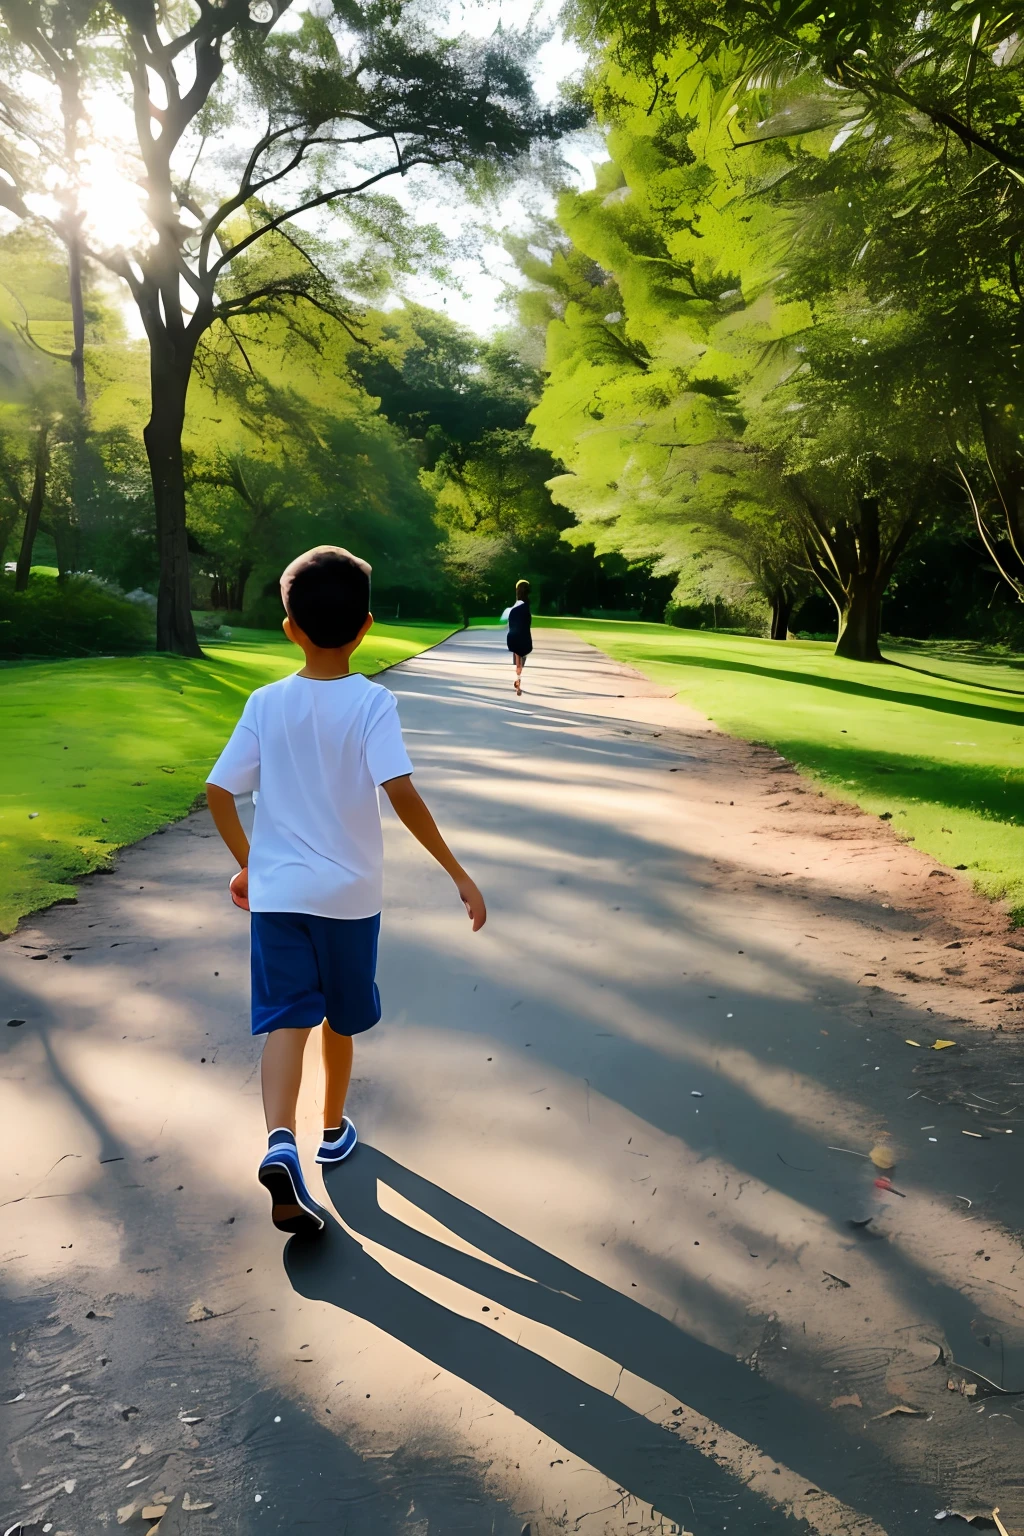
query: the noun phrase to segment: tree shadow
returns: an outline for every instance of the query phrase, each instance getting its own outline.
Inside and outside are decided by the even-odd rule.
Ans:
[[[836,794],[849,793],[850,781],[873,795],[884,796],[888,794],[930,805],[968,812],[988,822],[1024,824],[1024,772],[1012,779],[1012,768],[949,761],[876,748],[866,750],[844,744],[835,746],[819,740],[805,742],[790,735],[775,738],[780,750],[819,774],[837,781]],[[1019,722],[1024,729],[1024,715]]]
[[[935,1495],[906,1472],[880,1467],[875,1446],[857,1442],[813,1403],[755,1374],[749,1367],[560,1259],[365,1143],[343,1167],[328,1172],[325,1183],[345,1228],[330,1221],[323,1237],[310,1241],[291,1240],[285,1251],[286,1272],[298,1294],[336,1306],[365,1320],[497,1401],[679,1525],[717,1511],[742,1493],[743,1531],[782,1532],[792,1517],[702,1448],[682,1440],[667,1405],[662,1425],[488,1326],[451,1310],[394,1274],[363,1245],[364,1240],[424,1268],[426,1277],[455,1283],[602,1355],[794,1470],[810,1484],[878,1519],[892,1536],[915,1528],[914,1514]],[[461,1251],[391,1215],[379,1202],[382,1183],[492,1260]]]
[[[931,695],[876,686],[851,678],[823,676],[808,672],[792,671],[719,657],[704,657],[685,652],[638,652],[634,654],[639,661],[654,665],[670,663],[675,666],[697,668],[713,671],[726,671],[887,702],[985,722],[1018,726],[1024,725],[1024,709],[1001,708],[961,700],[941,699]]]

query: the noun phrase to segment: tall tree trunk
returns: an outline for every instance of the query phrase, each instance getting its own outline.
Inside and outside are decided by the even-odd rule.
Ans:
[[[919,506],[903,512],[899,520],[890,513],[887,526],[883,526],[881,503],[876,495],[861,494],[853,516],[848,511],[830,512],[794,477],[793,484],[808,515],[803,537],[808,568],[836,606],[840,625],[834,654],[842,658],[885,664],[879,647],[882,601],[889,579],[921,520]]]
[[[33,487],[26,511],[24,530],[16,570],[15,591],[27,590],[31,571],[33,547],[38,531],[44,503],[48,462],[49,423],[40,426],[37,436]]]
[[[85,318],[80,224],[81,216],[75,213],[73,226],[69,228],[65,238],[68,257],[69,294],[72,314],[73,344],[70,360],[74,380],[76,396],[80,407],[84,410],[86,405],[85,356]]]
[[[787,640],[794,603],[793,594],[786,588],[779,588],[772,594],[772,613],[770,639],[783,641]]]
[[[77,525],[68,518],[50,518],[48,530],[53,538],[55,546],[58,571],[58,581],[64,583],[77,566]],[[74,517],[74,507],[70,513]]]
[[[840,614],[840,625],[834,654],[847,659],[877,663],[884,662],[878,642],[883,594],[888,581],[888,570],[881,574],[876,570],[851,574],[847,588],[845,605]]]
[[[17,521],[18,513],[17,508],[12,506],[6,513],[0,511],[0,569],[5,561],[7,547]]]
[[[193,657],[202,657],[192,620],[190,574],[186,526],[186,504],[182,441],[186,397],[192,365],[191,351],[163,338],[150,337],[151,415],[143,433],[150,469],[154,500],[159,566],[157,622],[157,650]]]
[[[241,612],[244,605],[244,596],[247,582],[253,568],[252,561],[241,561],[237,569],[235,582],[229,586],[227,593],[229,610],[235,612]]]

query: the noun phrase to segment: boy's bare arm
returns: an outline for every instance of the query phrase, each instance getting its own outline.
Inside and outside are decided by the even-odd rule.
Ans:
[[[398,817],[412,834],[446,871],[451,877],[472,921],[474,933],[486,922],[486,906],[480,890],[457,861],[441,835],[428,808],[414,786],[410,776],[406,775],[387,781],[382,785]]]
[[[212,818],[219,834],[240,867],[239,871],[230,882],[231,900],[244,909],[248,909],[248,876],[249,842],[238,815],[234,797],[230,792],[212,783],[206,783],[207,799]]]

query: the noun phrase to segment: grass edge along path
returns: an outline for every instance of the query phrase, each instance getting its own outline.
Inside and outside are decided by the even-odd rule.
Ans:
[[[991,685],[1007,675],[1002,668],[957,661],[951,675],[941,676],[933,660],[919,668],[911,648],[890,647],[891,665],[860,664],[835,658],[829,643],[796,641],[782,643],[731,634],[682,630],[659,624],[539,618],[537,625],[565,628],[663,686],[736,737],[770,744],[829,794],[891,821],[899,836],[953,869],[962,869],[984,896],[1007,901],[1013,922],[1024,924],[1024,693]]]
[[[158,654],[15,663],[0,668],[0,739],[5,743],[0,779],[0,936],[11,935],[20,919],[53,904],[76,899],[75,880],[110,866],[117,850],[188,814],[202,788],[209,770],[253,689],[299,669],[302,657],[295,647],[273,632],[234,630],[231,640],[204,641],[205,659],[193,660]],[[443,641],[457,626],[439,623],[376,625],[353,658],[353,670],[373,675]]]

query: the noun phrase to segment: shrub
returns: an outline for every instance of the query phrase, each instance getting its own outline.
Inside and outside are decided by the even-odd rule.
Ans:
[[[240,627],[243,623],[242,613],[220,610],[193,610],[193,620],[196,633],[199,639],[221,637],[233,626]]]
[[[72,577],[62,584],[52,576],[33,572],[27,592],[15,593],[13,575],[0,576],[0,658],[7,660],[29,657],[74,656],[133,652],[152,647],[154,640],[153,619],[143,606],[133,603],[89,577]]]

